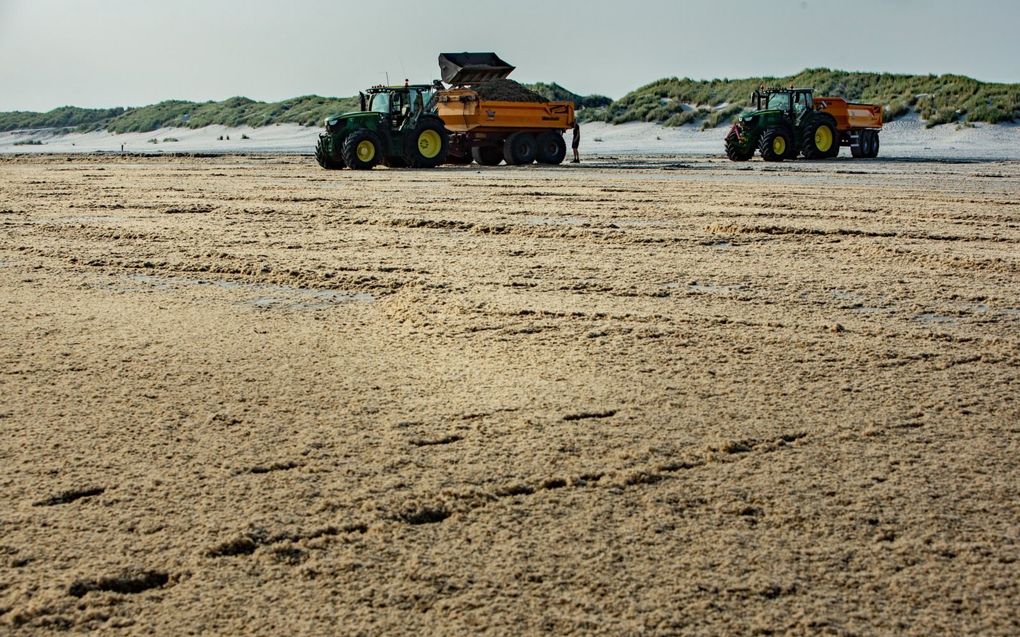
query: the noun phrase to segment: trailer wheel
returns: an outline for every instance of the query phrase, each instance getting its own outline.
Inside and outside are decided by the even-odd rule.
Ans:
[[[875,158],[878,156],[880,147],[879,135],[878,131],[869,131],[869,140],[867,156],[869,158]]]
[[[536,159],[538,163],[542,164],[557,165],[562,163],[566,155],[566,147],[565,142],[561,133],[552,131],[541,133],[537,140],[537,152]]]
[[[753,156],[754,152],[754,144],[747,144],[746,147],[741,145],[739,140],[739,136],[737,132],[733,131],[726,136],[725,143],[725,151],[728,158],[732,161],[742,162],[750,160]]]
[[[516,132],[509,136],[504,143],[503,150],[503,155],[505,160],[508,165],[523,165],[530,164],[535,161],[537,150],[537,144],[533,135],[526,132]]]
[[[379,138],[372,132],[368,130],[360,130],[350,134],[345,140],[342,149],[342,155],[346,164],[352,169],[361,170],[371,169],[381,161],[382,148]]]
[[[433,168],[446,162],[448,153],[449,135],[442,123],[434,118],[427,118],[422,120],[407,138],[404,155],[404,159],[409,167],[416,168]]]
[[[791,136],[785,129],[778,127],[767,129],[762,136],[759,147],[760,154],[764,160],[772,162],[781,161],[786,158],[792,145],[792,140]]]
[[[502,149],[496,146],[480,146],[472,148],[472,156],[475,162],[484,166],[495,166],[500,164],[503,160],[503,154]]]
[[[831,157],[833,148],[838,148],[840,141],[836,126],[828,117],[818,116],[807,123],[803,130],[801,152],[806,159],[821,159]]]
[[[852,136],[850,149],[852,157],[857,158],[861,158],[866,156],[865,140],[867,131],[865,129],[857,132],[856,136]]]
[[[322,168],[332,170],[343,169],[345,165],[342,159],[337,159],[333,157],[330,151],[329,138],[328,134],[324,134],[319,137],[315,150],[315,157],[317,162]]]

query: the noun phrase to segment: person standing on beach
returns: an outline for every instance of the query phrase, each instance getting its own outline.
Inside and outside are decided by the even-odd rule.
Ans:
[[[579,152],[578,152],[580,141],[580,129],[579,124],[576,120],[572,131],[572,141],[573,159],[571,163],[579,163]]]

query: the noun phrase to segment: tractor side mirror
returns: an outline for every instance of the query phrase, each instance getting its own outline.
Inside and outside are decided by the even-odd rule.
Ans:
[[[360,111],[365,112],[367,109],[366,101],[366,97],[363,92],[359,92],[360,107]]]

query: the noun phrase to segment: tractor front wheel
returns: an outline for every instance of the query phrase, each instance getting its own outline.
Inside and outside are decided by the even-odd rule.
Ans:
[[[315,150],[315,157],[318,164],[324,169],[333,170],[341,169],[345,167],[342,159],[334,159],[330,151],[328,135],[324,134],[319,137]]]
[[[732,161],[742,162],[750,160],[753,156],[754,152],[754,145],[750,143],[741,145],[739,136],[737,132],[733,131],[725,138],[725,151],[728,158]]]
[[[479,146],[472,148],[472,156],[475,162],[484,166],[498,166],[503,159],[503,152],[499,147],[493,146]]]
[[[378,136],[368,130],[359,130],[349,135],[344,142],[342,150],[342,155],[346,164],[352,169],[361,170],[371,169],[381,161],[382,147]]]
[[[408,166],[414,168],[433,168],[447,162],[449,142],[449,135],[442,123],[435,119],[422,119],[414,130],[409,135],[405,147],[404,158]]]
[[[801,151],[806,159],[821,159],[835,156],[833,151],[835,147],[837,154],[840,141],[836,126],[828,118],[820,117],[804,126]]]
[[[537,150],[536,159],[539,164],[558,165],[562,163],[566,155],[566,146],[562,134],[552,131],[541,133],[537,140]]]
[[[789,132],[782,128],[777,127],[766,130],[762,136],[759,146],[759,150],[762,157],[765,161],[775,162],[781,161],[787,157],[792,146],[792,138]]]
[[[535,138],[532,134],[525,132],[516,132],[508,137],[504,144],[503,151],[504,159],[508,165],[524,165],[534,163],[537,153],[537,144]]]

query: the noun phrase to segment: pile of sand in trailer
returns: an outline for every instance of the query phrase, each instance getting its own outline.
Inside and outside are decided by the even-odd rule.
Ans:
[[[548,102],[548,99],[517,82],[509,79],[499,79],[488,81],[472,87],[483,100],[517,102]]]

